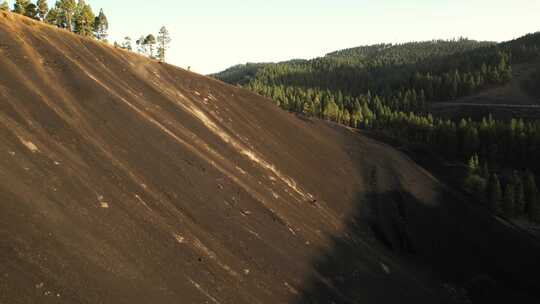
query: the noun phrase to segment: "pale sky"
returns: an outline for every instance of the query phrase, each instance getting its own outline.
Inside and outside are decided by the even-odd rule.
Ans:
[[[266,62],[302,58],[307,59],[320,56],[332,51],[355,46],[384,42],[392,43],[442,38],[449,39],[461,36],[479,40],[504,41],[540,30],[540,0],[322,0],[218,0],[86,0],[96,12],[102,7],[109,18],[110,28],[110,40],[122,41],[127,34],[135,41],[141,34],[156,33],[163,24],[169,29],[173,40],[168,55],[168,62],[183,67],[191,66],[193,71],[205,74],[217,72],[236,64],[248,62]],[[49,6],[55,1],[49,0]]]

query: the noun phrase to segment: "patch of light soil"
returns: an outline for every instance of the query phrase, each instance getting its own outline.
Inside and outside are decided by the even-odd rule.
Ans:
[[[27,148],[33,153],[39,152],[39,150],[38,148],[33,142],[29,141],[26,140],[21,137],[19,137],[19,139],[23,145]]]

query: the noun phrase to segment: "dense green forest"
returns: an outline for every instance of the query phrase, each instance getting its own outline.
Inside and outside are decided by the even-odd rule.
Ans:
[[[312,60],[296,60],[280,63],[239,65],[213,76],[232,84],[240,85],[260,94],[272,98],[282,109],[332,121],[352,127],[373,130],[415,144],[423,145],[448,159],[469,162],[469,173],[463,184],[465,189],[496,212],[510,216],[525,216],[540,221],[540,203],[534,174],[540,174],[540,162],[537,157],[540,152],[540,122],[519,120],[498,121],[488,116],[479,122],[466,118],[456,121],[435,117],[428,112],[428,103],[436,101],[446,101],[469,95],[488,87],[504,84],[512,79],[512,65],[532,61],[540,57],[540,33],[534,33],[506,43],[479,42],[462,38],[449,41],[439,40],[392,45],[384,44],[354,48],[335,52]],[[538,73],[533,76],[532,81],[538,81]]]

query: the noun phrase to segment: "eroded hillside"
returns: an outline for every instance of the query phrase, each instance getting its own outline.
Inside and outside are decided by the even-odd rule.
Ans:
[[[0,206],[0,303],[293,303],[314,302],[429,303],[448,302],[452,294],[443,284],[467,281],[497,261],[499,270],[515,281],[511,293],[528,297],[536,282],[528,279],[529,269],[534,272],[538,245],[497,219],[470,211],[461,199],[399,152],[348,129],[287,114],[268,100],[244,90],[35,22],[9,13],[0,13]],[[517,260],[509,260],[518,246],[530,248]],[[451,271],[457,265],[468,267],[461,278]],[[503,238],[499,245],[489,246],[496,233]],[[466,237],[468,229],[479,221],[483,225]]]

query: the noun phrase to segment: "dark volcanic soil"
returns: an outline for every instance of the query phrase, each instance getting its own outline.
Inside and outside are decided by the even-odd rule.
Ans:
[[[468,292],[480,293],[480,300],[494,296],[531,300],[538,289],[538,242],[458,196],[401,153],[353,131],[318,121],[307,120],[281,111],[268,100],[238,88],[50,27],[10,13],[0,13],[0,303],[448,303],[457,293],[442,285],[474,283]],[[489,276],[488,284],[471,280],[480,275]]]

